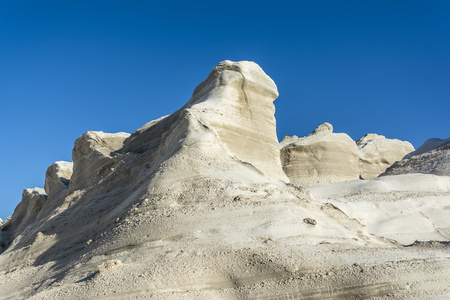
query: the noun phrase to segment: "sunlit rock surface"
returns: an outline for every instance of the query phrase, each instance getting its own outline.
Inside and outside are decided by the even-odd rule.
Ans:
[[[423,241],[431,240],[445,242],[450,240],[450,218],[448,218],[450,199],[450,177],[425,174],[407,174],[395,176],[384,176],[377,179],[352,181],[312,187],[308,190],[316,200],[326,203],[332,203],[347,215],[359,221],[372,234],[394,240],[404,245],[409,245],[418,240]]]
[[[47,201],[47,196],[44,189],[40,188],[35,188],[31,189],[24,189],[22,195],[22,199],[14,211],[13,215],[2,224],[2,242],[8,247],[12,241],[18,242],[22,239],[27,236],[31,228],[28,228],[39,220],[42,214],[43,209]]]
[[[124,140],[130,135],[122,132],[113,134],[99,131],[88,131],[81,136],[75,141],[72,153],[73,167],[73,173],[70,179],[70,188],[72,191],[88,187],[101,178],[102,172],[110,172],[114,170],[110,168],[115,164],[114,156],[114,152],[122,148]]]
[[[187,113],[211,133],[236,159],[251,164],[267,176],[271,178],[288,181],[282,170],[276,133],[275,109],[273,102],[278,96],[277,87],[270,77],[254,62],[239,62],[223,61],[216,66],[205,80],[197,86],[190,100],[179,110],[170,116],[148,123],[132,135],[125,143],[124,151],[141,152],[147,151],[167,142],[164,135],[168,133],[171,126],[185,119]]]
[[[385,171],[390,166],[397,161],[401,160],[405,155],[415,150],[411,143],[405,141],[401,141],[397,139],[388,139],[382,135],[374,134],[367,134],[356,142],[359,150],[360,160],[361,177],[364,179],[370,179],[375,178]]]
[[[73,162],[58,161],[49,166],[46,172],[45,180],[44,189],[46,193],[49,198],[53,198],[64,192],[68,189],[70,180],[73,170]]]
[[[301,186],[306,186],[349,180],[358,179],[360,174],[359,163],[358,165],[359,153],[356,144],[347,134],[341,133],[333,133],[333,126],[328,123],[324,123],[319,126],[307,137],[299,138],[286,137],[280,144],[282,165],[286,174],[291,181]]]
[[[285,137],[280,144],[283,169],[292,182],[302,186],[310,186],[327,183],[359,179],[369,179],[376,178],[395,162],[400,160],[407,154],[414,151],[414,147],[408,142],[395,139],[388,139],[381,135],[373,134],[367,134],[355,143],[349,136],[343,133],[333,133],[333,126],[328,123],[324,123],[319,126],[307,137],[298,138],[297,136]]]

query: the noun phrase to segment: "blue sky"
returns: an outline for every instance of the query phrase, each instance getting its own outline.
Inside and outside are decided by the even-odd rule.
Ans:
[[[324,121],[332,123],[336,132],[345,132],[356,140],[369,132],[409,141],[417,148],[428,138],[449,138],[450,86],[450,1],[317,0],[305,1],[71,1],[21,1],[0,1],[0,124],[3,132],[0,150],[0,184],[2,195],[0,202],[0,218],[5,219],[20,201],[23,188],[43,187],[46,168],[56,160],[70,160],[74,140],[88,130],[132,132],[147,122],[174,111],[188,101],[197,84],[204,80],[212,68],[223,59],[256,61],[277,84],[281,96],[275,101],[278,136],[293,135],[304,136]]]

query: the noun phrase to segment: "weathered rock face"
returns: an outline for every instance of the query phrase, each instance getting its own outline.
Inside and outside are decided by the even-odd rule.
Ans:
[[[46,172],[44,189],[48,197],[49,198],[53,198],[64,192],[68,189],[70,180],[73,170],[73,163],[64,161],[58,161],[50,165]]]
[[[112,156],[112,153],[122,148],[124,141],[130,134],[122,132],[113,134],[99,131],[88,131],[81,136],[75,141],[72,153],[73,167],[73,173],[70,179],[70,183],[69,187],[71,191],[80,189],[96,183],[96,179],[99,179],[102,172],[110,172],[110,168],[115,162]]]
[[[428,140],[420,147],[415,151],[405,156],[402,160],[397,162],[387,169],[382,175],[394,175],[414,173],[433,174],[443,176],[450,176],[450,138],[445,140],[437,139],[432,139]]]
[[[354,141],[347,135],[343,133],[332,133],[333,129],[332,125],[328,123],[324,123],[315,129],[309,136],[297,139],[286,138],[280,143],[281,151],[281,158],[284,170],[291,182],[301,185],[308,186],[324,183],[358,179],[360,174],[358,161],[359,157],[358,149]]]
[[[256,63],[244,61],[239,62],[223,61],[214,68],[205,81],[197,86],[191,98],[180,110],[169,116],[151,122],[136,131],[125,143],[123,151],[141,153],[160,146],[163,142],[167,144],[166,136],[172,130],[168,130],[185,117],[188,111],[216,135],[222,145],[226,147],[230,154],[244,162],[249,163],[271,178],[288,181],[281,167],[276,129],[276,122],[274,116],[275,110],[273,102],[277,97],[278,93],[275,83]]]
[[[388,139],[381,135],[375,134],[367,134],[356,142],[359,150],[361,175],[362,179],[370,179],[375,178],[385,171],[390,166],[397,161],[401,160],[405,155],[415,150],[414,147],[408,142],[395,139]]]
[[[350,180],[359,178],[366,179],[375,178],[383,172],[391,165],[415,149],[409,142],[392,139],[386,139],[383,135],[367,134],[355,143],[348,135],[333,133],[333,126],[328,123],[324,123],[319,126],[307,137],[300,138],[296,136],[284,138],[280,145],[283,168],[290,180],[300,185],[309,186],[326,183]]]
[[[44,206],[45,206],[47,199],[44,189],[40,188],[35,188],[31,189],[24,189],[23,191],[22,198],[15,210],[11,218],[2,225],[2,242],[7,245],[21,234],[27,234],[28,226],[40,218]]]
[[[278,142],[276,134],[276,122],[274,117],[275,109],[273,102],[278,96],[277,87],[270,77],[256,64],[252,62],[237,62],[225,61],[220,63],[215,67],[206,80],[197,87],[187,105],[195,105],[196,110],[206,112],[201,116],[206,119],[217,132],[221,140],[238,159],[252,164],[263,172],[266,176],[283,180],[288,180],[282,171],[279,156]]]

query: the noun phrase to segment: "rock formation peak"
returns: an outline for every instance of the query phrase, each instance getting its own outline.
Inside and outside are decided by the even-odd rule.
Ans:
[[[165,140],[163,134],[168,131],[164,128],[175,124],[188,116],[194,122],[202,124],[202,128],[206,129],[228,153],[237,159],[250,164],[269,177],[289,181],[281,168],[278,143],[276,132],[275,109],[273,102],[278,96],[277,87],[273,81],[256,63],[246,61],[234,62],[226,60],[220,63],[214,68],[206,79],[196,87],[190,100],[180,109],[171,115],[149,123],[135,132],[125,142],[123,152],[146,152],[158,146],[161,141]]]
[[[328,123],[329,122],[324,122],[311,132],[310,135],[315,135],[325,133],[333,133],[333,128],[332,124]]]

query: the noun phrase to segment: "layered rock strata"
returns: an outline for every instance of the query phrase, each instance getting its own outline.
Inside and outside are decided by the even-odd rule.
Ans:
[[[31,189],[24,189],[22,195],[22,199],[14,211],[13,215],[2,224],[1,231],[2,242],[6,248],[13,240],[17,239],[18,241],[27,236],[28,233],[34,229],[32,224],[36,224],[42,216],[42,213],[47,201],[47,196],[44,189],[40,188],[35,188]]]
[[[205,81],[199,84],[194,91],[191,99],[179,110],[171,115],[151,122],[136,131],[126,142],[122,151],[141,153],[168,143],[166,135],[170,133],[170,128],[179,122],[190,118],[209,130],[234,158],[250,164],[270,178],[289,181],[281,168],[276,130],[276,122],[274,117],[275,109],[273,102],[278,96],[277,87],[271,78],[256,64],[252,62],[239,62],[223,61],[214,68]]]
[[[114,158],[114,152],[122,148],[124,142],[131,134],[122,132],[116,133],[105,133],[101,131],[88,131],[82,135],[75,141],[72,153],[73,167],[73,173],[70,179],[70,188],[72,191],[82,189],[94,184],[102,178],[103,172],[109,172],[113,171],[112,167],[116,162]]]
[[[414,151],[414,147],[408,142],[395,139],[388,139],[381,135],[373,134],[367,134],[355,143],[346,133],[333,133],[333,126],[328,123],[323,123],[314,130],[309,136],[300,138],[296,136],[284,138],[280,144],[280,153],[284,171],[292,182],[303,186],[307,186],[358,179],[369,179],[376,178],[395,162],[401,159],[408,153]]]
[[[358,149],[355,143],[347,134],[341,133],[333,133],[333,128],[331,124],[327,123],[323,123],[314,130],[309,136],[301,138],[286,138],[280,143],[283,168],[288,177],[292,182],[302,186],[307,186],[332,182],[350,180],[359,178],[360,172],[358,161],[359,157]]]

